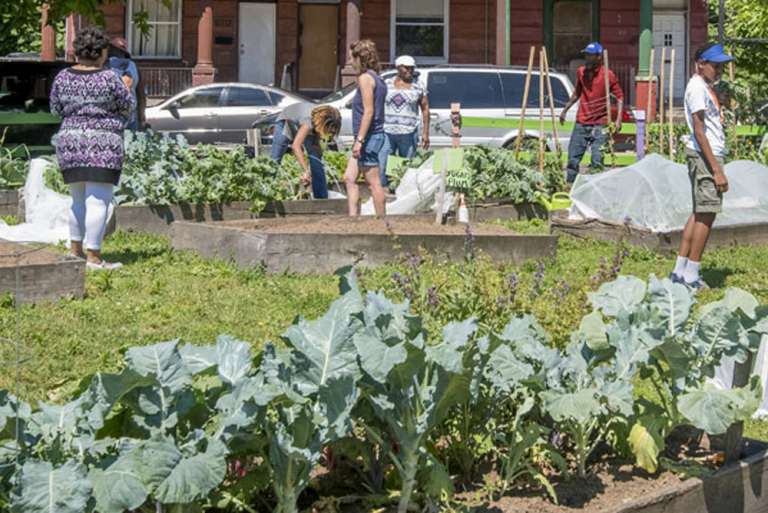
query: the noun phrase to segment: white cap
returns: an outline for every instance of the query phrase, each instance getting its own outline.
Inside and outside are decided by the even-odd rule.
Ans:
[[[411,67],[415,67],[416,63],[413,57],[406,55],[402,55],[404,56],[401,56],[396,59],[395,64],[397,67],[402,66]]]

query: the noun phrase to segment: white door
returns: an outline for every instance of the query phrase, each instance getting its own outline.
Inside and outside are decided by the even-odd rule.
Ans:
[[[239,82],[273,84],[275,79],[276,37],[276,3],[250,3],[240,2],[239,10]]]
[[[684,12],[676,13],[654,13],[653,22],[653,43],[655,50],[655,74],[660,77],[661,56],[662,48],[666,47],[665,79],[666,81],[664,94],[665,98],[669,93],[669,82],[671,62],[671,49],[675,48],[674,79],[674,97],[682,100],[687,83],[687,56],[686,17]]]

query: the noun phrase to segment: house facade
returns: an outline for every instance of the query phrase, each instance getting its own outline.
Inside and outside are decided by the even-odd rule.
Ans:
[[[349,43],[359,38],[370,38],[377,44],[382,62],[393,62],[398,54],[411,54],[421,64],[496,64],[527,65],[531,45],[547,47],[552,65],[561,71],[572,72],[581,63],[579,51],[590,40],[600,40],[609,52],[611,66],[620,76],[625,88],[634,89],[636,77],[647,75],[649,46],[676,48],[676,96],[681,96],[689,71],[692,52],[707,38],[707,0],[455,0],[286,0],[264,1],[224,0],[127,0],[105,4],[105,26],[110,35],[126,37],[134,57],[155,89],[169,94],[184,86],[213,80],[273,83],[315,96],[333,90],[351,79],[346,53]]]

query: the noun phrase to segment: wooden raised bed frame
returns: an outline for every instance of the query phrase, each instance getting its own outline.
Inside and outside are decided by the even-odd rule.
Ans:
[[[369,267],[394,261],[407,252],[416,253],[422,248],[441,260],[461,260],[465,256],[467,237],[463,234],[427,233],[412,234],[360,233],[352,231],[345,233],[328,233],[318,224],[302,233],[281,233],[279,227],[280,219],[261,221],[272,223],[273,228],[260,232],[257,226],[243,226],[251,221],[242,222],[198,223],[182,222],[174,223],[171,236],[174,249],[194,250],[206,258],[233,259],[241,269],[264,265],[269,272],[331,273],[341,267],[357,263]],[[502,234],[486,235],[474,234],[474,247],[496,261],[519,263],[525,260],[555,256],[558,237],[549,235],[520,235],[509,232]],[[324,218],[329,223],[353,223],[358,222],[345,216],[329,216]],[[415,219],[426,222],[432,215],[422,216],[395,216],[390,220],[397,226],[398,220]],[[296,223],[314,224],[313,219],[295,219]]]

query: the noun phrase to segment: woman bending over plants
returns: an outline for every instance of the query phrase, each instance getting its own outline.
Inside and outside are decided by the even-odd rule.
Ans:
[[[328,190],[325,170],[322,158],[324,144],[338,136],[341,125],[341,116],[338,110],[332,106],[324,105],[313,107],[313,104],[298,103],[285,108],[278,119],[275,128],[275,136],[272,149],[272,156],[275,161],[280,162],[287,150],[290,142],[291,150],[304,171],[302,179],[304,183],[311,183],[313,199],[328,199]],[[306,150],[309,161],[305,158],[304,150]]]

